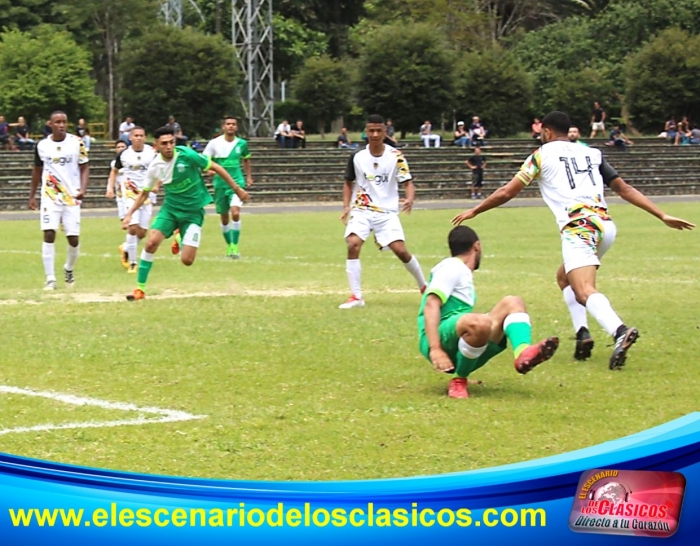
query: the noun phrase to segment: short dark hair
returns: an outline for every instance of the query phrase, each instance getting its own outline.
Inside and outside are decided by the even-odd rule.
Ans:
[[[463,226],[457,226],[451,230],[448,236],[448,243],[452,257],[457,256],[469,252],[473,247],[475,243],[479,241],[478,235],[476,233],[471,227],[461,225]]]
[[[223,119],[224,122],[230,119],[232,119],[238,122],[238,118],[236,116],[232,115],[224,115],[222,119]]]
[[[562,136],[568,134],[568,131],[572,124],[568,114],[560,111],[554,111],[547,114],[542,120],[542,128],[547,128]]]
[[[372,114],[368,116],[367,121],[368,124],[385,124],[385,121],[383,117],[377,114]]]
[[[174,137],[174,131],[172,127],[166,126],[165,126],[158,128],[154,133],[154,139],[157,140],[162,136],[167,135],[173,135]]]
[[[136,125],[132,130],[132,134],[135,131],[140,130],[144,131],[144,133],[146,132],[144,127]]]
[[[51,119],[56,115],[65,115],[67,118],[67,114],[63,111],[61,110],[57,110],[53,112],[52,112],[49,118],[50,119]]]

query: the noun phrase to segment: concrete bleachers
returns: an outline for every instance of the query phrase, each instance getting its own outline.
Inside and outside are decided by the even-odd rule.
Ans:
[[[309,143],[305,150],[295,149],[283,150],[276,147],[273,141],[253,139],[250,144],[255,184],[251,192],[256,203],[283,201],[340,201],[345,170],[351,151],[335,149],[332,142]],[[610,149],[600,140],[593,145],[601,148],[610,162],[628,182],[648,195],[689,194],[700,193],[700,146],[671,146],[661,140],[640,140],[625,153]],[[416,183],[418,198],[423,199],[462,198],[467,197],[471,174],[463,163],[472,154],[472,150],[448,146],[427,149],[412,141],[404,151]],[[535,141],[510,139],[492,141],[482,150],[488,161],[484,179],[484,195],[510,180],[523,161],[538,145]],[[21,209],[27,206],[34,152],[0,152],[0,209]],[[84,203],[85,207],[113,207],[115,202],[104,197],[110,162],[114,156],[107,144],[91,149],[90,187]],[[522,196],[537,196],[538,191],[536,185],[523,191]]]

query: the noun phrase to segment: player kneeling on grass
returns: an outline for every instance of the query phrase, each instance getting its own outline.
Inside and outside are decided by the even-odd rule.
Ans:
[[[506,296],[487,314],[473,313],[476,297],[472,272],[479,268],[482,249],[477,234],[468,226],[459,226],[452,229],[447,239],[452,257],[445,259],[433,268],[418,315],[419,340],[420,351],[433,365],[437,371],[456,374],[449,384],[448,395],[453,398],[468,398],[467,377],[505,349],[509,340],[514,352],[516,370],[523,375],[539,364],[551,358],[558,347],[558,337],[550,337],[535,345],[531,345],[531,324],[523,300],[516,296]]]
[[[205,212],[204,207],[213,202],[202,176],[202,171],[211,170],[223,178],[241,200],[245,202],[248,198],[247,192],[239,187],[223,167],[212,162],[211,159],[183,146],[175,146],[175,138],[173,129],[169,127],[162,127],[154,133],[156,148],[160,153],[149,165],[144,186],[133,205],[124,218],[122,224],[122,229],[128,229],[132,215],[149,199],[149,192],[154,191],[162,184],[166,193],[160,210],[152,225],[148,240],[141,254],[137,276],[137,288],[126,298],[131,301],[145,299],[145,286],[152,266],[155,253],[164,239],[169,238],[177,229],[181,235],[181,262],[189,267],[194,262],[201,238],[201,230],[204,220]]]

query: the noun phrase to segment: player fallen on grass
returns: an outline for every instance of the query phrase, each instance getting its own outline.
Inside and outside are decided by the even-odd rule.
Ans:
[[[211,203],[212,199],[202,177],[202,171],[211,170],[220,175],[242,201],[248,200],[248,194],[236,184],[223,167],[212,162],[211,159],[183,146],[175,146],[175,138],[173,128],[165,126],[160,128],[154,133],[156,149],[161,153],[150,163],[143,188],[122,222],[122,228],[127,229],[131,223],[132,215],[147,201],[150,190],[156,191],[161,184],[164,188],[165,196],[158,214],[153,222],[147,242],[141,254],[137,276],[137,288],[126,298],[131,301],[144,299],[146,282],[153,264],[154,256],[163,240],[170,237],[178,229],[182,239],[174,243],[174,252],[180,253],[182,263],[187,266],[192,265],[201,241],[201,231],[205,215],[205,206]]]
[[[68,241],[67,258],[63,268],[66,287],[71,288],[74,284],[74,269],[79,253],[81,202],[85,195],[89,180],[89,169],[87,152],[82,139],[75,135],[67,133],[67,115],[61,111],[55,111],[50,116],[51,134],[42,140],[36,145],[29,200],[29,208],[34,211],[38,208],[35,196],[37,188],[41,183],[40,224],[43,234],[42,257],[46,278],[44,290],[56,290],[55,263],[55,244],[56,230],[62,225]]]
[[[404,185],[405,197],[402,209],[407,214],[411,212],[415,194],[415,189],[408,165],[402,152],[384,143],[386,135],[386,126],[382,117],[377,115],[369,115],[365,129],[369,144],[350,156],[345,176],[346,183],[343,188],[343,212],[340,219],[346,223],[345,238],[347,245],[346,271],[351,293],[350,299],[339,306],[340,310],[365,306],[361,288],[360,251],[370,232],[374,231],[377,247],[391,249],[414,278],[421,292],[425,287],[425,279],[418,260],[406,249],[404,232],[399,217],[399,185]]]
[[[476,295],[472,273],[479,268],[482,250],[477,234],[468,226],[459,226],[452,229],[448,237],[448,243],[452,257],[444,259],[432,269],[428,285],[422,300],[418,316],[419,344],[420,351],[433,365],[436,371],[455,374],[448,387],[448,396],[455,398],[468,398],[468,376],[504,350],[509,341],[514,352],[514,367],[519,373],[524,374],[553,356],[558,346],[558,337],[550,337],[535,345],[531,345],[531,324],[523,300],[516,296],[506,296],[488,313],[475,313]]]
[[[137,126],[132,130],[130,135],[131,145],[120,153],[114,163],[110,177],[110,181],[107,191],[107,198],[114,198],[114,182],[119,174],[125,210],[130,210],[138,197],[143,192],[148,167],[156,156],[156,151],[149,145],[145,143],[145,129]],[[151,220],[154,204],[150,195],[142,206],[133,212],[127,232],[125,243],[119,247],[122,265],[131,273],[137,273],[137,253],[139,241],[145,238]]]
[[[479,205],[456,216],[452,223],[458,224],[509,201],[534,181],[538,180],[543,199],[555,216],[561,236],[563,263],[558,269],[556,277],[571,316],[576,334],[575,359],[584,360],[590,357],[594,343],[588,329],[587,310],[613,338],[614,347],[608,367],[613,371],[625,365],[627,351],[640,335],[637,329],[626,325],[613,309],[607,297],[596,290],[596,275],[603,256],[613,244],[616,234],[616,227],[609,215],[604,197],[604,187],[609,187],[623,199],[656,217],[669,227],[680,230],[693,228],[695,224],[668,215],[637,190],[626,183],[606,161],[599,150],[570,142],[567,134],[571,125],[568,114],[556,111],[548,114],[542,121],[542,146],[531,155],[510,182],[500,188]]]
[[[246,140],[237,137],[237,119],[232,116],[226,116],[223,121],[223,134],[209,141],[203,153],[225,169],[241,188],[250,188],[253,184],[249,149]],[[220,216],[222,233],[227,245],[227,256],[237,260],[240,256],[239,251],[239,242],[241,230],[240,214],[242,202],[225,181],[218,174],[213,177],[213,184],[215,192],[214,200],[217,212]]]

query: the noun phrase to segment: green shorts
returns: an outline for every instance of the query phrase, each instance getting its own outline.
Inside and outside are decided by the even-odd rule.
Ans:
[[[214,200],[217,214],[225,214],[229,212],[232,207],[242,207],[242,202],[238,196],[234,193],[233,189],[228,186],[224,188],[214,187]],[[243,183],[238,185],[243,187]]]
[[[441,322],[438,329],[442,348],[448,355],[455,366],[455,373],[460,377],[466,377],[470,374],[484,365],[490,360],[505,350],[507,346],[507,340],[504,335],[502,340],[498,343],[489,340],[486,350],[481,356],[476,359],[469,359],[463,356],[458,348],[459,338],[457,331],[457,322],[462,315],[454,315]],[[429,345],[427,337],[424,330],[421,330],[419,336],[419,346],[421,354],[429,360]]]
[[[183,236],[187,233],[190,226],[194,225],[200,228],[204,225],[205,209],[201,209],[189,212],[182,212],[163,206],[153,222],[150,228],[162,232],[166,238],[171,237],[176,228]]]

